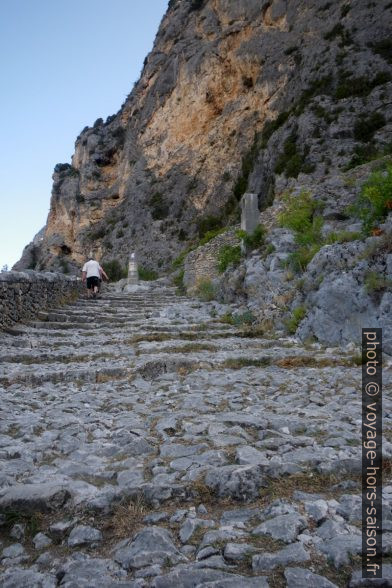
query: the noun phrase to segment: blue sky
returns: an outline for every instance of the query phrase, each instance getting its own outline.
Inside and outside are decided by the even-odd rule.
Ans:
[[[85,125],[92,125],[97,118],[115,114],[139,77],[145,56],[151,49],[160,22],[167,8],[168,0],[0,0],[0,60],[1,82],[0,103],[0,268],[4,265],[12,266],[19,258],[24,247],[45,223],[49,208],[53,168],[57,162],[70,162],[76,138]]]

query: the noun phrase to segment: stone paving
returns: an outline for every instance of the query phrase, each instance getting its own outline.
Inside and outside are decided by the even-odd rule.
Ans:
[[[75,588],[124,586],[129,588],[308,587],[363,586],[360,571],[361,534],[360,465],[360,393],[361,371],[356,348],[324,348],[317,344],[299,345],[295,340],[233,327],[218,319],[224,308],[175,295],[174,289],[159,281],[124,293],[109,288],[98,301],[85,300],[42,314],[39,318],[0,335],[0,585],[6,587]],[[384,566],[385,586],[392,585],[392,401],[384,395]],[[391,381],[391,365],[385,362],[384,385],[387,390]]]

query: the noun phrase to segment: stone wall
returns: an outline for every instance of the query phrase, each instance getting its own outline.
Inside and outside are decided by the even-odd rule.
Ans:
[[[33,271],[17,272],[12,271],[0,273],[0,329],[4,329],[22,320],[34,318],[38,312],[71,300],[79,296],[83,288],[81,281],[74,277],[47,272],[37,272]]]
[[[212,280],[217,279],[219,275],[217,267],[218,263],[218,255],[221,248],[225,245],[238,245],[239,241],[235,234],[236,230],[239,230],[239,225],[214,238],[205,245],[199,247],[187,255],[184,264],[184,284],[188,293],[191,294],[195,292],[199,283],[204,280]]]

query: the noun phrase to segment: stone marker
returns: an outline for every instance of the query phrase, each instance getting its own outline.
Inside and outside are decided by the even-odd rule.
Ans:
[[[128,273],[128,284],[131,285],[137,285],[139,281],[138,272],[138,267],[135,253],[131,253],[130,260],[129,258]]]
[[[257,194],[251,193],[245,193],[241,200],[241,229],[245,231],[249,234],[253,233],[253,232],[260,223],[259,217],[260,215],[258,205],[258,198]]]

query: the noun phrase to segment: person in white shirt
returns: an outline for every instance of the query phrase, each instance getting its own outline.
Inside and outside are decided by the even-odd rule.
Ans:
[[[82,282],[85,283],[86,282],[88,293],[88,297],[96,298],[99,291],[100,285],[102,278],[109,280],[108,276],[98,262],[94,260],[91,255],[91,259],[84,264],[82,271]]]

